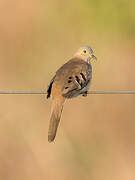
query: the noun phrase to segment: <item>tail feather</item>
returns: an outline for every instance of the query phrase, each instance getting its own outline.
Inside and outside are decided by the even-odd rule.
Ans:
[[[50,142],[54,141],[57,131],[57,130],[59,123],[63,107],[64,99],[62,98],[63,99],[58,98],[60,99],[53,99],[52,104],[52,110],[50,122],[49,126],[48,137],[48,141]]]

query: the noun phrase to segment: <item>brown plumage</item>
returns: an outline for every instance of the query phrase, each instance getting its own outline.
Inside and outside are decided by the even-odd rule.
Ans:
[[[87,92],[89,89],[90,84],[92,77],[92,67],[89,59],[96,58],[94,57],[92,49],[88,46],[79,49],[72,59],[70,60],[66,63],[59,69],[58,70],[55,75],[51,81],[47,91],[47,98],[52,97],[52,105],[51,116],[48,134],[48,141],[51,142],[55,139],[56,134],[60,119],[63,107],[65,100],[71,98],[76,97],[80,95],[87,96]],[[85,52],[83,55],[83,51],[87,51],[87,53],[85,56]]]

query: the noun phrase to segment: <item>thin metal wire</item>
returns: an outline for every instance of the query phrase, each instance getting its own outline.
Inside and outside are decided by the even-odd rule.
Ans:
[[[25,91],[20,90],[17,90],[13,91],[0,91],[1,96],[2,95],[5,94],[3,95],[10,94],[15,94],[13,95],[21,94],[25,95],[26,94],[30,95],[31,94],[47,94],[47,92],[45,91],[39,91],[41,90],[37,91],[27,91],[23,90]],[[124,90],[119,90],[121,91],[89,91],[88,94],[135,94],[135,90],[126,90],[128,91]]]

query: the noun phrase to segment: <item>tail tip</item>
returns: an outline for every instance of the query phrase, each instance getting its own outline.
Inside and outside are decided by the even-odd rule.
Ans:
[[[55,137],[53,137],[50,135],[48,135],[48,142],[50,143],[54,141]]]

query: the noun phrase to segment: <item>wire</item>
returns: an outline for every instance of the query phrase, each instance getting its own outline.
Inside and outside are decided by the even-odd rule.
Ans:
[[[0,91],[0,93],[1,95],[6,94],[4,95],[9,94],[15,94],[13,95],[21,94],[25,94],[23,95],[27,94],[31,95],[29,94],[47,94],[47,92],[45,91],[25,91],[17,90],[15,91]],[[88,94],[135,94],[135,90],[128,90],[126,91],[122,90],[120,91],[89,91]]]

